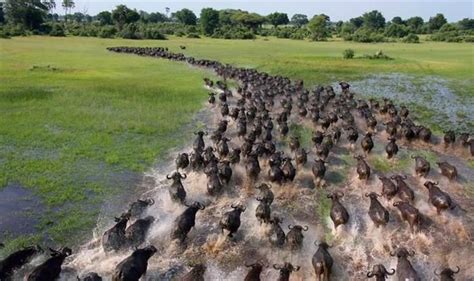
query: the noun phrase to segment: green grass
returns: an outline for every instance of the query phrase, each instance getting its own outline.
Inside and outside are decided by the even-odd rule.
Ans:
[[[208,96],[202,85],[202,78],[211,74],[183,64],[157,59],[108,52],[105,48],[111,46],[158,46],[169,47],[171,51],[180,52],[179,45],[188,46],[184,53],[200,58],[208,58],[305,80],[306,85],[362,78],[366,75],[383,72],[399,72],[417,75],[436,75],[448,79],[459,95],[472,95],[474,89],[472,77],[472,44],[427,43],[417,44],[386,43],[382,44],[363,44],[339,41],[329,42],[310,42],[270,38],[266,41],[259,39],[253,41],[173,38],[166,41],[137,41],[117,39],[29,37],[0,40],[0,149],[0,189],[10,183],[19,183],[39,196],[46,209],[44,219],[38,224],[38,234],[26,237],[10,237],[7,249],[19,244],[48,239],[56,243],[74,243],[78,237],[85,240],[93,227],[101,202],[132,189],[139,176],[168,150],[181,143],[189,135],[183,129]],[[348,48],[354,49],[357,55],[374,53],[380,49],[395,60],[343,60],[342,51]],[[304,128],[292,128],[292,133],[300,134],[305,143],[310,135]]]

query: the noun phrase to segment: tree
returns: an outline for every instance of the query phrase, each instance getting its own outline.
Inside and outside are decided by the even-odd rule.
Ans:
[[[113,23],[112,18],[112,14],[108,11],[101,11],[97,16],[97,20],[99,21],[100,25],[112,25]]]
[[[308,23],[309,21],[306,15],[302,14],[294,14],[291,19],[290,23],[298,27],[300,27]]]
[[[462,30],[473,30],[474,28],[474,19],[465,18],[458,22],[459,29],[460,28]]]
[[[84,21],[85,17],[85,15],[83,13],[77,12],[75,13],[71,16],[72,20],[73,20],[78,23],[82,23]]]
[[[200,22],[203,33],[208,36],[213,34],[215,30],[219,25],[219,13],[218,11],[211,8],[204,8],[201,10],[200,17]]]
[[[191,10],[185,8],[181,10],[176,12],[173,16],[181,23],[187,25],[196,25],[197,21],[197,17],[196,16]]]
[[[5,14],[7,21],[16,24],[22,24],[25,28],[34,29],[38,29],[44,21],[47,13],[48,9],[40,0],[6,0],[4,7]]]
[[[360,17],[352,18],[351,17],[350,22],[355,28],[356,29],[360,28],[364,24],[364,20],[362,16],[358,16]]]
[[[407,36],[409,32],[408,29],[408,28],[403,25],[395,23],[392,23],[387,27],[385,32],[385,36],[399,38]]]
[[[364,26],[370,29],[375,30],[381,29],[385,27],[385,19],[382,14],[378,11],[377,10],[373,10],[373,11],[366,13],[363,14],[363,18]]]
[[[402,19],[401,17],[397,16],[395,17],[390,21],[393,23],[401,25],[405,25],[405,23]]]
[[[71,11],[75,6],[75,2],[72,0],[63,0],[62,5],[63,9],[64,7],[65,13],[65,20],[67,23],[68,15],[68,10]]]
[[[134,10],[129,9],[127,6],[123,5],[118,5],[112,12],[112,19],[117,25],[120,31],[126,23],[127,24],[136,22],[140,19],[140,15]]]
[[[289,20],[287,14],[285,13],[274,12],[274,13],[269,14],[267,17],[268,22],[274,26],[275,27],[277,27],[279,25],[285,25],[289,23]]]
[[[434,16],[435,17],[430,17],[429,22],[428,20],[428,25],[431,32],[439,30],[443,25],[447,23],[447,21],[443,14],[439,13]]]
[[[311,35],[311,39],[315,41],[323,41],[327,39],[331,35],[329,27],[329,20],[330,20],[329,16],[322,14],[320,15],[316,15],[309,21],[308,26],[309,31],[310,29]]]
[[[48,11],[48,13],[50,13],[56,8],[56,4],[54,0],[45,0],[47,1],[43,1],[43,4],[47,7]]]
[[[265,18],[260,15],[255,13],[251,13],[244,11],[239,11],[232,15],[231,20],[231,21],[242,25],[251,29],[255,31],[255,30],[265,22]]]
[[[5,22],[4,11],[4,3],[2,2],[0,2],[0,24],[3,24]]]
[[[412,17],[406,20],[406,23],[409,28],[410,28],[411,32],[416,33],[421,33],[421,29],[424,23],[423,19],[421,17],[415,16],[417,17]]]
[[[164,22],[168,21],[168,20],[167,16],[161,13],[157,12],[155,13],[150,13],[148,19],[149,22],[154,23]]]

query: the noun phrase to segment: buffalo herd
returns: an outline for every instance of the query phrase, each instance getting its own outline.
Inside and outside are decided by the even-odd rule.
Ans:
[[[191,153],[178,153],[175,162],[175,171],[167,175],[169,196],[174,203],[185,207],[184,211],[176,217],[168,238],[182,245],[188,238],[188,234],[195,227],[200,211],[204,212],[210,204],[191,200],[184,181],[189,173],[201,173],[207,180],[205,190],[210,198],[217,198],[228,190],[237,188],[233,181],[236,165],[242,165],[244,181],[251,189],[258,203],[253,213],[258,221],[267,227],[267,239],[271,247],[286,248],[295,253],[302,248],[305,235],[310,229],[307,225],[288,225],[288,233],[281,226],[283,218],[274,214],[275,186],[282,188],[294,181],[300,168],[310,164],[315,187],[325,189],[329,155],[335,151],[342,137],[349,143],[349,151],[357,161],[355,170],[361,185],[374,177],[368,158],[374,151],[374,143],[387,141],[385,145],[386,159],[395,158],[401,148],[416,142],[425,145],[435,145],[435,137],[428,127],[414,123],[406,106],[396,106],[392,100],[356,99],[347,82],[340,82],[341,93],[337,94],[332,86],[320,87],[309,90],[305,88],[302,81],[293,81],[286,77],[272,75],[252,69],[234,67],[211,60],[197,59],[163,48],[113,47],[108,51],[162,58],[212,70],[221,80],[204,79],[205,85],[210,90],[208,102],[219,118],[213,131],[196,131]],[[131,255],[117,264],[111,276],[114,281],[127,281],[138,280],[146,273],[149,259],[160,251],[152,245],[144,245],[151,226],[161,222],[148,214],[147,208],[156,202],[152,199],[134,201],[125,212],[115,219],[115,224],[103,234],[101,242],[104,252],[132,251]],[[416,207],[414,187],[406,182],[407,176],[402,174],[385,175],[376,173],[381,185],[381,192],[364,192],[370,205],[367,215],[378,229],[385,227],[390,221],[390,212],[383,202],[391,202],[413,233],[419,232],[425,215]],[[424,181],[422,192],[426,192],[430,203],[438,214],[454,209],[458,205],[439,183],[429,180],[430,162],[421,155],[413,155],[416,176]],[[416,253],[398,245],[389,254],[397,259],[396,269],[388,269],[381,263],[375,263],[365,277],[383,280],[396,273],[398,280],[424,280],[411,262]],[[338,261],[334,256],[333,247],[324,241],[314,241],[316,248],[311,261],[316,280],[329,281]],[[72,252],[68,247],[57,250],[50,249],[50,258],[36,267],[27,275],[26,280],[54,280],[59,277],[63,262]],[[0,280],[10,280],[15,272],[43,252],[39,245],[14,252],[0,262]],[[244,202],[236,202],[224,210],[218,223],[220,231],[227,234],[228,239],[234,239],[243,221],[250,215]],[[343,191],[328,189],[326,196],[331,202],[329,214],[335,229],[349,223],[351,217]],[[292,133],[290,117],[293,113],[301,120],[317,126],[311,138],[312,149],[304,148],[301,139]],[[456,142],[456,133],[450,129],[442,139],[445,148],[467,149],[471,156],[474,152],[474,139],[465,133],[459,135]],[[290,276],[306,266],[283,261],[271,267],[279,272],[278,280],[289,280]],[[269,266],[262,259],[245,265],[249,269],[243,280],[260,280],[262,272]],[[207,268],[205,263],[199,263],[177,280],[203,280]],[[459,176],[456,167],[449,162],[437,162],[441,175],[453,182]],[[460,267],[453,270],[445,266],[433,272],[441,280],[453,280]],[[100,276],[92,272],[82,276],[79,280],[103,280]],[[237,82],[237,89],[228,88],[229,79]],[[355,148],[358,142],[364,155],[358,155]],[[231,127],[235,135],[228,132]]]

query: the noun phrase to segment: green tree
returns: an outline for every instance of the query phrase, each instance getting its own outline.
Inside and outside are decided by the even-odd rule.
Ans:
[[[62,5],[62,6],[65,11],[65,20],[67,23],[68,15],[68,11],[70,12],[75,6],[75,2],[72,0],[63,0]]]
[[[284,13],[275,12],[270,14],[266,17],[269,23],[276,27],[279,25],[285,25],[289,23],[289,20],[287,15],[288,14]]]
[[[148,19],[149,22],[153,23],[157,23],[164,22],[168,21],[168,18],[164,14],[157,12],[153,13],[150,13]]]
[[[391,22],[399,25],[405,25],[405,23],[402,19],[401,17],[397,16],[393,18],[392,18]]]
[[[127,6],[123,5],[118,5],[112,12],[112,19],[117,25],[120,31],[126,23],[127,24],[136,22],[140,19],[140,15],[134,10],[128,8]]]
[[[217,10],[210,8],[204,8],[201,10],[200,17],[200,23],[203,33],[208,36],[213,34],[216,29],[219,25],[219,13]]]
[[[421,33],[421,29],[424,23],[423,19],[421,17],[415,16],[417,17],[412,17],[406,20],[407,25],[413,33]]]
[[[355,27],[355,29],[361,28],[364,23],[364,18],[362,16],[358,16],[360,17],[352,18],[348,21]]]
[[[47,7],[48,11],[48,13],[50,13],[56,8],[56,4],[54,0],[45,0],[47,1],[43,1],[43,4]]]
[[[251,13],[244,11],[240,11],[232,15],[231,20],[236,23],[240,24],[251,29],[255,31],[258,27],[259,27],[265,22],[265,18],[260,15],[255,13]]]
[[[4,24],[5,23],[4,10],[4,3],[2,2],[0,2],[0,24]]]
[[[407,36],[409,32],[408,28],[403,25],[395,23],[392,23],[387,27],[385,32],[385,36],[397,38],[401,38]]]
[[[458,25],[461,30],[473,30],[474,28],[474,19],[464,18],[458,22]]]
[[[373,11],[366,13],[363,14],[363,18],[364,26],[370,29],[375,30],[381,29],[385,27],[385,19],[382,14],[378,11],[377,10],[373,10]]]
[[[20,24],[24,27],[32,30],[40,27],[46,17],[48,9],[40,0],[6,0],[4,7],[5,13],[6,18],[8,22],[15,24]]]
[[[85,15],[83,13],[77,12],[75,13],[71,16],[71,19],[78,23],[82,23],[84,21],[85,17]]]
[[[99,21],[100,25],[112,25],[113,23],[112,18],[112,14],[108,11],[101,11],[97,16],[97,20]]]
[[[292,17],[290,22],[294,25],[300,27],[308,23],[309,21],[307,16],[303,14],[294,14]]]
[[[434,16],[435,17],[430,17],[429,22],[428,20],[428,25],[431,32],[439,30],[443,25],[447,23],[447,21],[443,14],[439,13]]]
[[[310,20],[308,24],[308,28],[311,33],[311,39],[315,41],[323,41],[327,39],[331,35],[329,25],[330,18],[326,15],[322,14],[320,15],[316,15]]]
[[[197,17],[196,16],[191,10],[185,8],[181,10],[174,13],[173,16],[181,23],[187,25],[196,25],[197,21]]]
[[[241,11],[229,9],[224,9],[226,10],[220,10],[219,13],[219,25],[222,26],[226,25],[230,25],[234,23],[232,19],[234,15],[240,12]]]

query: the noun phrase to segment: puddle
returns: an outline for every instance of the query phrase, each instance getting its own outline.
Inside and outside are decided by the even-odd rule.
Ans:
[[[35,196],[31,191],[24,188],[18,184],[10,184],[3,188],[0,192],[0,240],[4,240],[4,235],[17,235],[32,234],[36,232],[36,225],[39,220],[39,216],[44,209],[38,197]]]

